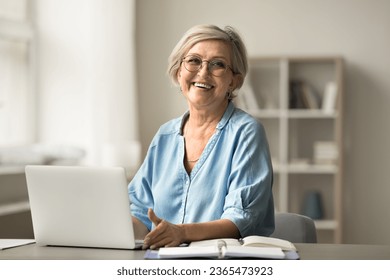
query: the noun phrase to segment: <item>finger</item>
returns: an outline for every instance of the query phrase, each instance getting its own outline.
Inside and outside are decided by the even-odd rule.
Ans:
[[[165,247],[176,247],[180,245],[180,243],[174,240],[171,241],[171,242],[165,245]]]
[[[156,227],[158,226],[158,224],[163,220],[161,219],[159,217],[158,218],[152,209],[150,207],[148,210],[148,216],[149,218]]]
[[[151,245],[167,237],[165,230],[166,232],[166,224],[164,224],[164,221],[161,221],[158,227],[156,227],[150,232],[145,236],[144,241],[143,249],[149,248],[150,246]]]
[[[164,247],[168,244],[169,244],[173,241],[172,240],[170,237],[166,237],[162,239],[157,242],[154,242],[154,243],[150,245],[150,249],[155,249],[159,248]]]
[[[143,249],[147,249],[148,248],[153,249],[158,247],[162,245],[159,245],[163,243],[166,244],[163,242],[168,242],[163,240],[170,238],[168,236],[164,234],[154,234],[156,233],[155,230],[154,230],[145,237],[144,242]]]
[[[156,227],[150,232],[145,236],[144,242],[150,244],[157,242],[162,239],[169,235],[169,233],[167,231],[167,225],[166,225],[163,220],[159,225],[160,226]]]

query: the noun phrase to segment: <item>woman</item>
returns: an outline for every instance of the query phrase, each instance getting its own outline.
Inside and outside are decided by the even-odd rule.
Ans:
[[[178,85],[188,104],[188,112],[179,118],[170,121],[160,127],[151,144],[144,162],[129,186],[129,193],[132,203],[131,208],[137,236],[144,235],[144,248],[156,248],[166,246],[175,246],[197,240],[217,238],[236,238],[252,235],[270,235],[274,229],[274,209],[272,191],[272,168],[267,140],[263,127],[252,117],[234,106],[232,100],[235,96],[234,92],[242,86],[248,68],[247,63],[246,50],[240,37],[230,26],[223,30],[213,25],[200,25],[190,29],[177,44],[169,59],[169,74],[173,82]]]

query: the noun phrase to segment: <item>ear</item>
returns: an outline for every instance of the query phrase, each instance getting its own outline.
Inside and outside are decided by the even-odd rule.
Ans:
[[[179,80],[181,76],[181,66],[177,71],[176,78],[177,76],[177,80]]]
[[[180,67],[177,71],[176,78],[177,85],[179,86],[181,93],[182,91],[182,89],[180,81],[181,77],[181,69]]]
[[[232,78],[232,80],[229,86],[234,90],[241,87],[243,83],[243,76],[240,74],[234,74]]]

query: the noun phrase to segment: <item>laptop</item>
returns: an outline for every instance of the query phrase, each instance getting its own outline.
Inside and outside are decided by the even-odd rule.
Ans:
[[[130,202],[127,189],[127,183],[124,169],[120,167],[93,167],[71,166],[48,166],[28,165],[25,169],[35,240],[38,245],[109,248],[122,249],[134,249],[142,246],[142,240],[135,239],[130,209]]]

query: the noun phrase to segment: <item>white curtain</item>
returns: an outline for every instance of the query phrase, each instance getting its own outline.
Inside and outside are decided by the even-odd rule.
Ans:
[[[119,153],[112,150],[125,149],[130,154],[128,160],[131,161],[134,153],[138,164],[138,129],[135,66],[135,0],[36,0],[36,16],[38,35],[38,125],[39,129],[38,138],[41,143],[79,146],[86,150],[85,164],[103,164],[123,161],[123,159],[114,159]]]
[[[30,110],[29,103],[33,97],[33,91],[31,78],[33,41],[33,32],[29,21],[25,0],[0,0],[0,148],[5,147],[24,144],[32,141],[33,136],[32,130],[34,123],[32,119],[33,110]]]
[[[28,44],[16,41],[10,41],[5,38],[4,40],[0,39],[0,126],[0,147],[4,146],[24,144],[29,138],[26,128],[28,123],[27,108],[27,99],[30,92],[27,88],[28,76],[27,78],[28,62]]]

